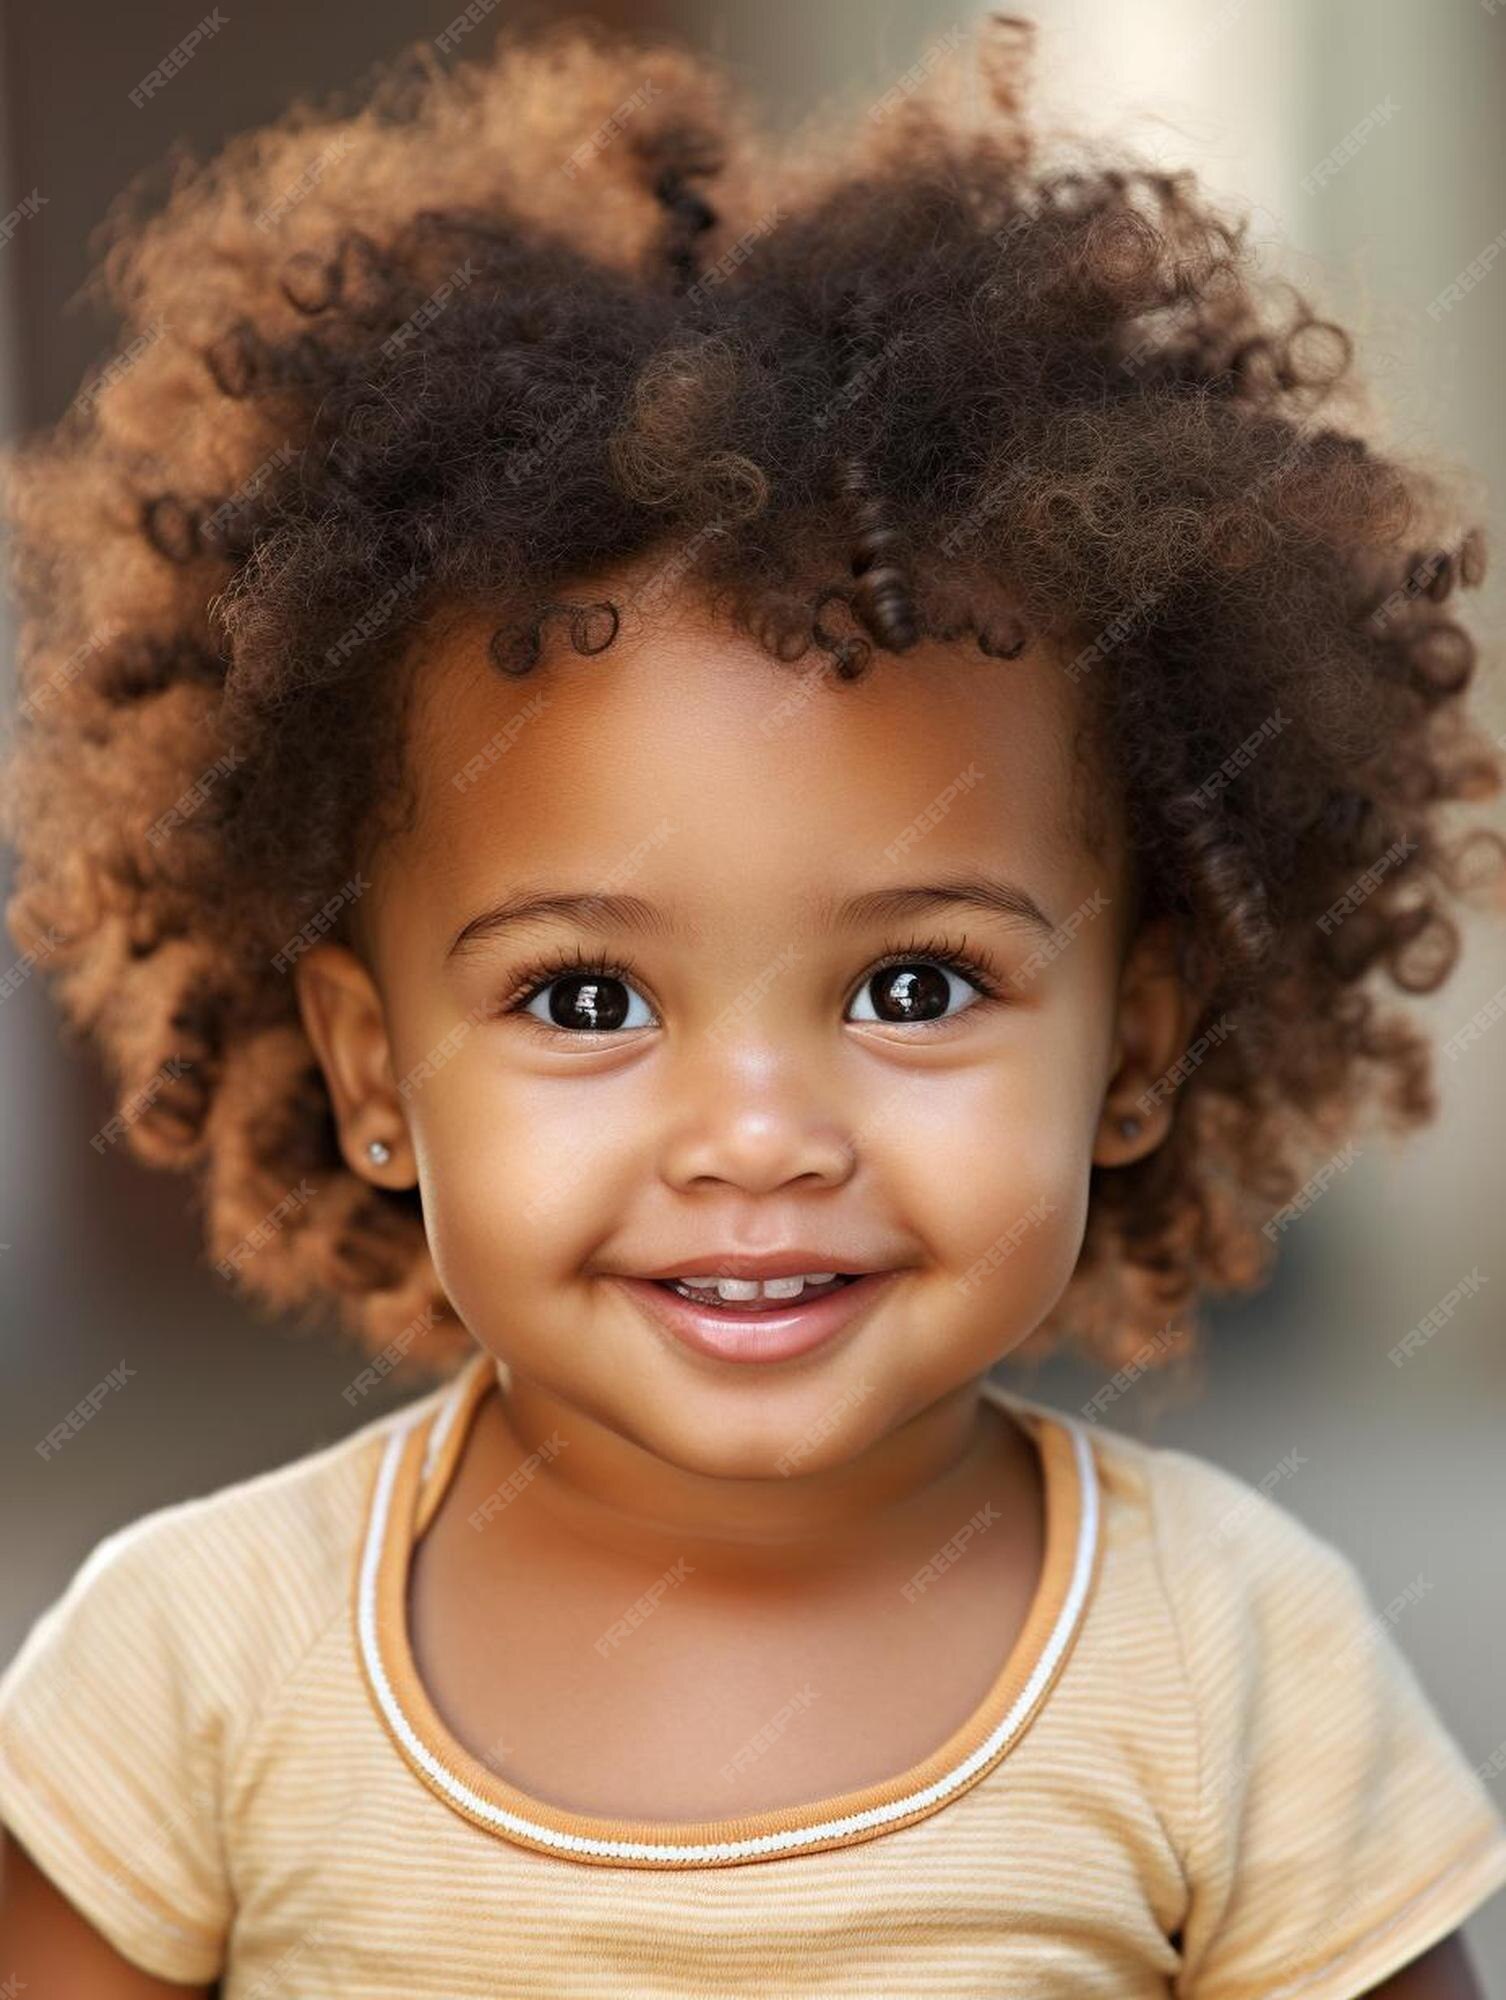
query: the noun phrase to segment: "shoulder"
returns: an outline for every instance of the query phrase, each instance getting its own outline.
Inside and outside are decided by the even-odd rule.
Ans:
[[[1120,1598],[1132,1602],[1137,1622],[1152,1614],[1167,1634],[1206,1761],[1224,1730],[1235,1732],[1260,1709],[1268,1719],[1311,1691],[1311,1677],[1327,1671],[1333,1680],[1409,1670],[1394,1649],[1371,1653],[1369,1641],[1381,1630],[1363,1575],[1349,1555],[1296,1511],[1308,1460],[1295,1444],[1253,1481],[1190,1449],[1143,1440],[1101,1425],[1081,1424],[1091,1446],[1101,1505],[1107,1558],[1118,1570]]]
[[[1121,1582],[1140,1575],[1164,1597],[1168,1616],[1182,1626],[1219,1603],[1229,1615],[1240,1601],[1252,1610],[1273,1584],[1285,1586],[1305,1577],[1317,1588],[1338,1583],[1349,1589],[1363,1588],[1355,1566],[1341,1548],[1306,1523],[1289,1496],[1300,1492],[1308,1456],[1295,1444],[1253,1481],[1194,1451],[1141,1438],[1098,1421],[1010,1392],[1010,1400],[1073,1437],[1079,1465],[1090,1481],[1098,1536]]]
[[[227,1799],[244,1747],[348,1601],[362,1518],[383,1446],[395,1429],[424,1420],[448,1391],[447,1384],[329,1444],[267,1471],[141,1516],[97,1542],[59,1595],[34,1622],[0,1680],[0,1817],[60,1889],[125,1957],[166,1979],[200,1984],[219,1975],[236,1904],[235,1874],[227,1844]]]
[[[1359,1574],[1346,1552],[1306,1522],[1286,1496],[1297,1491],[1308,1458],[1295,1444],[1254,1482],[1191,1450],[1142,1440],[1101,1426],[1085,1426],[1092,1435],[1100,1477],[1111,1496],[1140,1515],[1170,1597],[1180,1606],[1196,1596],[1257,1599],[1272,1580],[1288,1585],[1301,1576],[1323,1584],[1359,1585]]]
[[[1125,1547],[1138,1547],[1175,1635],[1187,1691],[1197,1778],[1195,1810],[1181,1825],[1181,1851],[1188,1888],[1181,1989],[1207,1998],[1298,1991],[1323,2000],[1368,1990],[1459,1924],[1506,1881],[1506,1825],[1473,1764],[1433,1704],[1393,1628],[1402,1609],[1427,1589],[1423,1578],[1377,1607],[1354,1560],[1296,1513],[1308,1461],[1295,1445],[1253,1482],[1193,1452],[1091,1426],[1111,1518]]]
[[[29,1689],[45,1687],[55,1698],[71,1680],[119,1671],[134,1678],[150,1671],[169,1672],[198,1699],[251,1705],[266,1696],[343,1607],[376,1463],[394,1429],[425,1419],[448,1391],[444,1384],[331,1443],[254,1475],[147,1513],[104,1536],[90,1549],[59,1596],[36,1619],[0,1680],[0,1718],[24,1706]]]

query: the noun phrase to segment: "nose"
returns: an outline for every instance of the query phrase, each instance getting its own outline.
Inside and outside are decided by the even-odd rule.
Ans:
[[[841,1126],[827,1118],[765,1101],[757,1104],[722,1102],[700,1111],[665,1146],[661,1170],[666,1181],[678,1190],[689,1191],[708,1185],[731,1186],[751,1194],[766,1194],[803,1182],[815,1187],[840,1186],[854,1171],[855,1148]]]

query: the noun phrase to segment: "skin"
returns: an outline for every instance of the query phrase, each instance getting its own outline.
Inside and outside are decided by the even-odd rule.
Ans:
[[[1039,1580],[1042,1528],[1036,1456],[1017,1426],[980,1399],[985,1371],[1027,1339],[1065,1290],[1081,1246],[1091,1167],[1123,1165],[1165,1138],[1170,1105],[1137,1103],[1184,1050],[1198,1014],[1157,929],[1135,926],[1119,806],[1105,771],[1078,771],[1076,688],[1044,652],[1006,663],[935,643],[876,661],[861,684],[804,683],[686,599],[632,605],[643,572],[619,571],[585,591],[629,606],[616,643],[598,658],[556,651],[530,681],[507,681],[485,662],[485,622],[455,621],[423,658],[408,729],[419,809],[412,827],[372,856],[349,942],[325,941],[296,966],[300,1010],[327,1079],[348,1164],[382,1186],[420,1186],[431,1250],[444,1288],[479,1344],[508,1365],[512,1391],[483,1405],[443,1507],[416,1557],[411,1619],[422,1672],[449,1724],[479,1750],[502,1713],[529,1717],[505,1767],[514,1781],[589,1812],[683,1818],[726,1809],[705,1780],[715,1734],[684,1685],[717,1681],[717,1712],[761,1719],[788,1690],[798,1637],[859,1725],[813,1766],[808,1739],[762,1767],[755,1805],[825,1795],[914,1763],[974,1707]],[[612,1273],[708,1267],[708,1246],[762,1247],[803,1238],[901,1272],[851,1335],[786,1363],[735,1367],[686,1352],[641,1315]],[[0,1899],[0,1962],[84,1996],[181,1992],[117,1958],[12,1843]],[[1020,884],[1059,930],[1052,944],[1020,916],[953,907],[841,923],[811,907],[871,890],[986,875]],[[540,957],[559,947],[626,967],[629,1025],[589,1034],[548,1024],[547,989],[521,1014]],[[519,887],[631,894],[653,907],[646,925],[539,920],[448,951],[464,925]],[[581,1642],[678,1556],[696,1573],[678,1621],[647,1621],[634,1648],[586,1681]],[[1005,1528],[953,1572],[962,1588],[892,1615],[896,1589],[983,1496],[999,1498]],[[1457,1933],[1373,1991],[1407,2000],[1481,2000]],[[947,969],[939,1025],[881,1019],[876,960]],[[568,1442],[485,1537],[456,1531],[465,1510],[558,1431]],[[652,1804],[643,1770],[603,1759],[605,1743],[639,1740],[674,1669],[676,1766],[656,1761]],[[533,1682],[505,1684],[499,1608],[533,1592]],[[589,1794],[570,1797],[562,1713],[602,1715]],[[986,1000],[932,945],[958,947],[992,967],[1002,997]],[[792,1441],[821,1440],[792,1475],[779,1469]],[[886,1753],[879,1767],[861,1762],[876,1725]]]

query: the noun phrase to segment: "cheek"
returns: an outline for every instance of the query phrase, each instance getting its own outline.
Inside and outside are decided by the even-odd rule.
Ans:
[[[935,1092],[929,1115],[914,1133],[893,1134],[886,1149],[904,1183],[908,1205],[954,1268],[990,1256],[1023,1257],[1029,1244],[1039,1251],[1065,1234],[1080,1240],[1091,1160],[1092,1128],[1074,1070],[1054,1064],[1032,1049],[1028,1060],[1008,1061],[967,1076],[950,1079]]]
[[[525,1283],[529,1272],[574,1268],[582,1246],[601,1234],[621,1208],[638,1168],[628,1135],[600,1079],[529,1079],[488,1061],[484,1045],[456,1059],[413,1094],[407,1115],[415,1146],[428,1240],[442,1281],[462,1289],[465,1272],[511,1273]]]
[[[999,1324],[1044,1315],[1066,1286],[1077,1263],[1086,1222],[1093,1147],[1102,1088],[1088,1053],[1101,1037],[1102,1024],[1086,984],[1081,992],[1057,995],[1061,1002],[1012,1023],[994,1061],[929,1083],[929,1115],[915,1117],[913,1131],[893,1133],[883,1149],[900,1201],[920,1228],[933,1253],[963,1288],[963,1297],[994,1312]]]

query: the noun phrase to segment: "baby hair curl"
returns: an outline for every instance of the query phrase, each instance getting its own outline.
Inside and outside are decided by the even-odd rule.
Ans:
[[[772,143],[709,57],[575,21],[503,27],[488,54],[444,68],[424,43],[373,76],[355,107],[299,104],[202,165],[181,157],[159,210],[119,199],[98,276],[124,335],[58,424],[5,456],[21,701],[8,762],[5,830],[19,858],[8,929],[109,1068],[128,1147],[141,1162],[195,1173],[210,1256],[257,1310],[338,1317],[367,1354],[398,1373],[447,1372],[472,1348],[429,1259],[418,1192],[378,1189],[348,1168],[289,972],[301,938],[345,936],[364,858],[408,808],[400,741],[404,692],[425,640],[458,610],[486,612],[498,673],[527,678],[554,621],[580,653],[609,652],[619,611],[579,581],[627,561],[699,590],[776,659],[844,682],[929,637],[974,644],[1004,672],[1032,638],[1058,650],[1122,784],[1140,917],[1169,917],[1203,1008],[1165,1142],[1131,1166],[1094,1169],[1079,1269],[1025,1353],[1069,1337],[1109,1369],[1174,1353],[1157,1332],[1208,1294],[1259,1284],[1272,1251],[1265,1223],[1368,1109],[1400,1132],[1434,1115],[1429,1042],[1385,994],[1437,988],[1460,948],[1450,905],[1499,869],[1499,836],[1445,825],[1449,809],[1500,790],[1499,760],[1463,706],[1477,650],[1451,599],[1482,576],[1484,546],[1436,471],[1380,452],[1360,434],[1349,335],[1258,268],[1245,234],[1182,173],[1157,171],[1096,141],[1081,161],[1050,161],[1026,114],[1032,24],[996,13],[961,54],[860,113]]]

